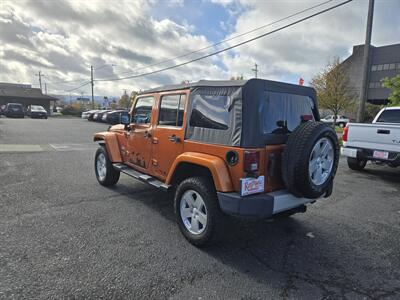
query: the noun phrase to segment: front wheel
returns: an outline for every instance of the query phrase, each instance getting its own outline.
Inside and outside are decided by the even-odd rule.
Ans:
[[[362,160],[354,158],[348,157],[347,160],[348,166],[351,170],[360,171],[364,169],[366,165],[367,161],[366,160]]]
[[[95,159],[95,171],[96,177],[99,183],[104,186],[110,186],[115,185],[118,181],[120,176],[120,172],[114,169],[106,151],[105,147],[100,146],[96,152]]]
[[[197,246],[200,246],[209,243],[212,239],[216,237],[216,232],[222,228],[218,228],[217,224],[220,225],[225,216],[224,216],[219,207],[216,192],[212,181],[206,177],[192,177],[182,181],[177,187],[174,200],[174,206],[178,225],[182,233],[189,242]]]

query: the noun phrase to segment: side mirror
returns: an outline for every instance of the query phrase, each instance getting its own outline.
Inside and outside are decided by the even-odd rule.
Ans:
[[[125,125],[126,126],[130,124],[130,120],[129,115],[124,114],[122,115],[121,113],[120,120],[121,124]]]

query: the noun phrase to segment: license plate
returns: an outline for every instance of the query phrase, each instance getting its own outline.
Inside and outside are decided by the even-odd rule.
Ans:
[[[260,176],[257,178],[242,178],[240,179],[241,185],[241,196],[244,196],[257,193],[260,193],[264,191],[264,176]]]
[[[382,159],[388,159],[389,153],[386,151],[379,151],[375,150],[373,153],[373,157],[375,158]]]

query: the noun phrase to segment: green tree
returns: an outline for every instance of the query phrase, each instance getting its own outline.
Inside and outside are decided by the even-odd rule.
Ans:
[[[130,108],[132,103],[131,104],[131,100],[129,96],[126,92],[126,90],[123,95],[121,97],[118,102],[118,106],[121,108],[125,109],[129,109]]]
[[[400,106],[400,74],[397,75],[397,76],[390,78],[387,77],[382,80],[383,84],[383,86],[390,89],[391,90],[391,94],[389,96],[389,106]]]
[[[319,107],[330,110],[334,116],[334,121],[333,126],[337,125],[336,124],[337,115],[341,112],[349,109],[354,106],[354,97],[349,86],[348,78],[339,58],[335,57],[323,70],[312,78],[311,84],[316,90],[318,99]]]
[[[239,75],[241,76],[235,76],[237,77],[233,76],[229,79],[231,80],[243,80],[244,78],[243,74]]]

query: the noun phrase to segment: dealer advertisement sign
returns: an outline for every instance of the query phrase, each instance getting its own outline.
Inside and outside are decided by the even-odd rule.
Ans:
[[[264,176],[260,176],[257,178],[242,178],[240,179],[241,185],[241,196],[244,196],[257,193],[260,193],[264,191]]]

